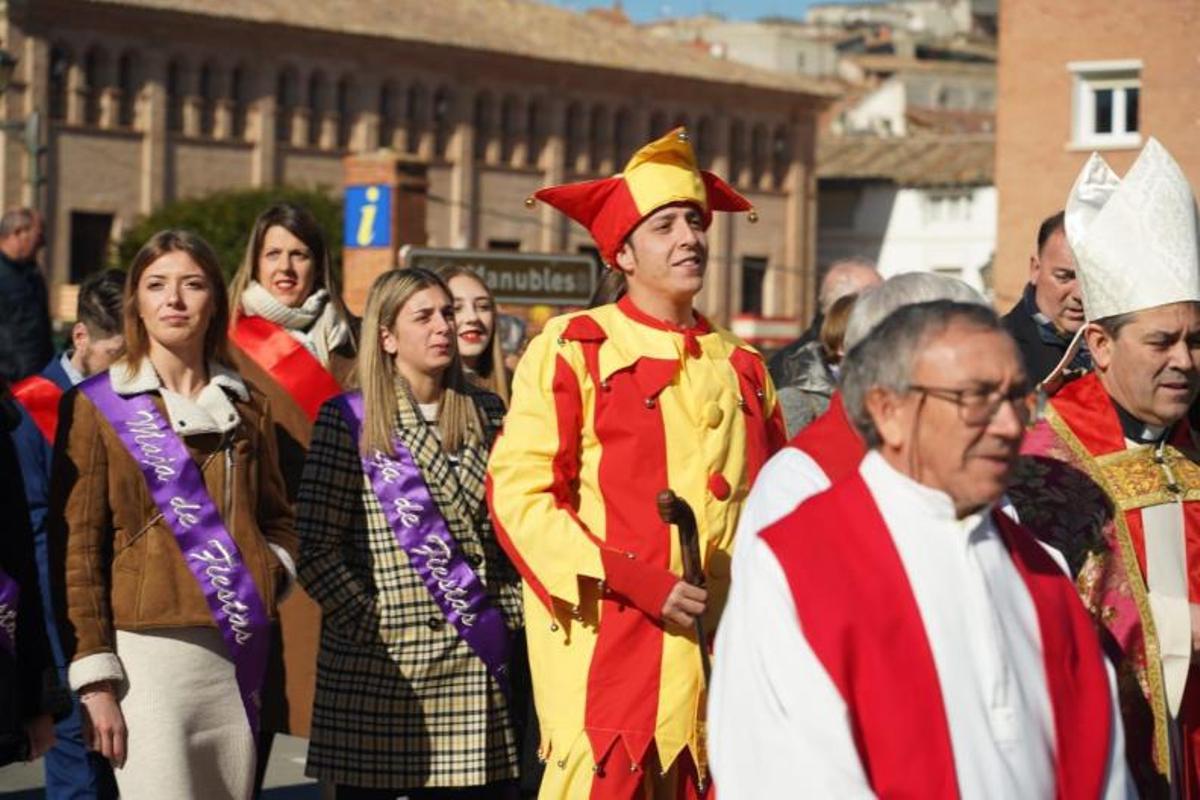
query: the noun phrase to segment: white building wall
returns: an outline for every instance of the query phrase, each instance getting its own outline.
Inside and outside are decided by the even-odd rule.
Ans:
[[[976,289],[988,293],[981,270],[992,260],[996,239],[996,193],[994,187],[951,189],[902,188],[886,182],[861,184],[849,225],[819,228],[817,236],[818,264],[825,266],[839,259],[857,257],[874,259],[884,277],[911,271],[932,271],[960,278]]]
[[[842,127],[844,133],[853,133],[866,132],[884,136],[905,136],[907,132],[906,115],[907,92],[905,84],[897,78],[890,78],[852,107],[846,110]]]
[[[960,278],[980,291],[987,291],[981,271],[992,259],[996,241],[996,190],[991,186],[959,189],[934,189],[902,188],[896,193],[882,239],[878,263],[881,274],[888,276],[911,271],[932,271]]]

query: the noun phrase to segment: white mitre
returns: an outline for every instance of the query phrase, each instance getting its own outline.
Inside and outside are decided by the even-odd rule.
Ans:
[[[1093,153],[1077,178],[1065,206],[1065,234],[1077,261],[1085,315],[1090,321],[1183,301],[1200,301],[1200,230],[1195,197],[1184,173],[1163,146],[1152,136],[1122,181],[1098,154]]]

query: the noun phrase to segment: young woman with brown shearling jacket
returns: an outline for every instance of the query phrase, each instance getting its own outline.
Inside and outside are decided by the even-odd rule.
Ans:
[[[248,798],[252,792],[255,761],[256,690],[247,689],[245,675],[261,674],[277,600],[293,578],[297,539],[280,469],[269,401],[230,367],[225,342],[228,315],[225,289],[215,255],[200,238],[179,230],[157,233],[133,259],[126,287],[126,356],[64,397],[52,481],[50,544],[59,567],[59,608],[65,611],[63,634],[71,688],[80,693],[92,746],[112,761],[122,798],[201,797]],[[147,399],[165,429],[137,443],[121,432],[136,416],[122,412]],[[153,478],[145,466],[168,452],[163,439],[182,442],[179,459]],[[212,554],[228,554],[217,569],[204,572],[188,567]],[[186,511],[186,503],[211,503],[219,520]],[[186,475],[189,455],[200,477],[190,485],[170,475]],[[172,493],[170,503],[164,503],[156,478]]]

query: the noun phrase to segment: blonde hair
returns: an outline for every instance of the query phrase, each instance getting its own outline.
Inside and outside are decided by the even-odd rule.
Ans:
[[[227,366],[231,364],[228,348],[227,331],[229,321],[225,282],[215,252],[205,240],[190,231],[175,229],[167,229],[154,234],[141,248],[131,262],[126,279],[124,293],[124,360],[135,370],[149,353],[149,335],[139,313],[137,291],[140,279],[145,270],[160,258],[172,252],[184,252],[201,268],[212,292],[211,300],[213,307],[204,338],[203,356],[206,362],[215,361]]]
[[[398,421],[400,395],[415,409],[416,403],[392,356],[384,350],[381,333],[393,327],[398,314],[413,295],[428,288],[439,288],[449,299],[452,295],[445,284],[436,274],[421,268],[391,270],[380,275],[371,285],[365,309],[357,371],[364,402],[364,419],[360,449],[365,454],[378,450],[387,453],[394,453],[394,435]],[[449,453],[457,452],[469,441],[483,441],[482,425],[457,353],[442,375],[443,394],[440,400],[437,425],[443,449]]]
[[[489,342],[481,354],[477,367],[470,371],[478,378],[476,382],[484,388],[499,396],[507,407],[510,395],[508,375],[505,367],[504,356],[498,333],[499,313],[493,293],[486,283],[478,274],[466,267],[455,265],[445,265],[434,271],[448,287],[454,277],[465,276],[475,280],[485,291],[493,306],[494,319]]]
[[[277,226],[281,227],[302,241],[311,253],[313,267],[316,271],[312,291],[325,289],[340,318],[344,320],[350,319],[332,263],[331,254],[319,222],[306,208],[292,203],[280,202],[269,207],[257,218],[242,261],[230,282],[229,295],[230,316],[235,319],[241,312],[241,298],[251,281],[255,280],[259,262],[265,243],[265,237],[270,228]]]

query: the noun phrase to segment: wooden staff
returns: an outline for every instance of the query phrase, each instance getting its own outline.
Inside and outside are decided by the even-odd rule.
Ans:
[[[695,515],[689,504],[669,489],[665,489],[657,495],[657,505],[660,518],[666,523],[677,527],[684,570],[684,580],[688,583],[701,588],[706,585],[701,565],[698,534]],[[694,619],[695,630],[698,641],[705,683],[709,683],[711,667],[702,615],[697,615]]]

